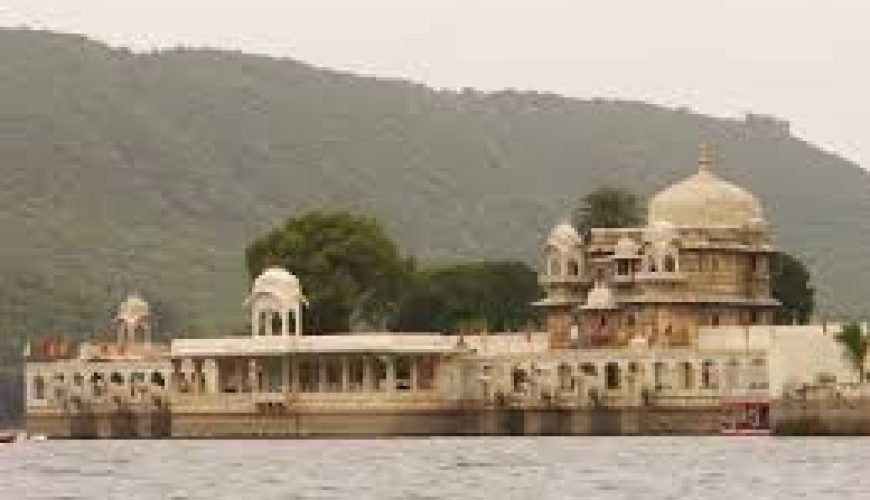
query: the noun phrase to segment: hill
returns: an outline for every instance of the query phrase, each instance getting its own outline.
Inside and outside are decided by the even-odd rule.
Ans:
[[[693,171],[697,143],[710,140],[719,147],[721,174],[753,190],[763,201],[781,246],[807,260],[814,272],[823,308],[831,314],[869,312],[870,299],[870,175],[856,165],[802,141],[743,120],[727,120],[636,102],[570,99],[550,94],[512,92],[441,91],[408,82],[357,76],[313,67],[296,61],[209,50],[173,50],[138,55],[77,36],[22,30],[1,30],[0,47],[0,329],[6,340],[49,331],[87,332],[105,328],[111,307],[129,290],[137,289],[156,303],[164,327],[175,332],[206,333],[242,327],[242,303],[247,284],[243,266],[243,245],[292,213],[309,208],[351,208],[378,216],[406,249],[429,261],[477,258],[521,258],[534,263],[542,236],[579,196],[603,183],[622,183],[646,195]]]

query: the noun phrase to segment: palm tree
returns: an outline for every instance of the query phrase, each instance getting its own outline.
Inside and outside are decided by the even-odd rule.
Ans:
[[[862,332],[861,327],[854,321],[843,326],[842,330],[834,338],[841,344],[845,351],[845,355],[856,371],[859,383],[863,381],[863,371],[868,349],[870,346],[870,338]]]

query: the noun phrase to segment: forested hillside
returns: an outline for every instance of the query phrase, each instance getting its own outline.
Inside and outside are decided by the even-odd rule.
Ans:
[[[242,304],[247,285],[243,255],[245,244],[290,215],[309,208],[349,208],[379,217],[406,251],[427,262],[468,258],[521,258],[532,263],[545,232],[581,195],[604,183],[620,183],[646,195],[693,171],[697,144],[706,140],[718,145],[720,173],[761,196],[781,246],[805,259],[815,273],[822,307],[833,315],[870,311],[870,175],[855,165],[798,139],[779,136],[740,120],[722,120],[642,103],[568,99],[554,95],[510,92],[440,91],[407,82],[356,76],[317,68],[294,61],[208,50],[177,50],[138,55],[75,36],[17,30],[0,30],[0,333],[6,341],[50,331],[83,333],[104,328],[112,306],[129,290],[137,289],[155,303],[165,330],[197,334],[240,328],[244,320]]]

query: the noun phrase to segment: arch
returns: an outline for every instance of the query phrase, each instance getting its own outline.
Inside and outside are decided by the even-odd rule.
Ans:
[[[657,260],[655,255],[647,255],[646,262],[647,272],[652,273],[658,272],[658,265]]]
[[[571,365],[564,363],[560,363],[557,370],[558,378],[558,386],[561,391],[572,391],[574,388],[574,381],[573,376],[572,369]]]
[[[680,384],[681,388],[686,389],[691,389],[695,386],[694,377],[694,368],[691,362],[686,362],[679,363]]]
[[[512,370],[511,375],[513,392],[523,392],[526,384],[528,381],[528,376],[527,372],[523,369],[519,367],[515,366]]]
[[[580,275],[580,267],[578,261],[573,258],[568,259],[568,274],[575,277]]]
[[[594,377],[598,377],[598,371],[596,365],[593,363],[587,363],[589,362],[580,364],[580,372],[585,376]]]
[[[621,384],[621,370],[619,364],[615,362],[608,362],[605,366],[605,387],[609,390],[615,390],[620,388]]]
[[[557,254],[552,254],[548,260],[548,274],[552,276],[558,276],[562,274],[561,263],[561,256]]]
[[[284,320],[280,312],[275,311],[271,313],[271,335],[279,335],[283,332],[284,324]]]
[[[667,366],[665,362],[659,361],[655,361],[653,365],[653,377],[654,389],[659,390],[665,388],[665,379],[667,372]]]
[[[625,259],[618,259],[617,262],[617,275],[621,276],[625,276],[629,275],[631,262]]]
[[[34,399],[39,400],[45,399],[45,392],[46,386],[44,378],[40,375],[38,375],[33,378],[34,395]]]
[[[145,341],[145,336],[146,328],[141,322],[137,322],[134,327],[132,337],[129,341],[134,342],[138,340],[141,341]]]
[[[672,254],[668,253],[664,257],[663,263],[664,271],[669,273],[673,273],[677,271],[677,263],[676,259]]]
[[[715,363],[711,360],[703,360],[701,368],[701,387],[707,389],[716,388],[717,385],[715,369]]]

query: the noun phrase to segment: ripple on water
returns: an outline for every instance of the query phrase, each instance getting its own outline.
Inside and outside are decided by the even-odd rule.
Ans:
[[[737,498],[804,498],[869,499],[870,479],[862,472],[870,457],[870,439],[779,439],[753,440],[710,438],[594,438],[568,437],[564,438],[512,438],[262,441],[72,441],[24,444],[0,448],[0,498],[74,498],[177,499],[270,498],[436,499],[447,498],[516,499],[691,498],[730,499]]]

